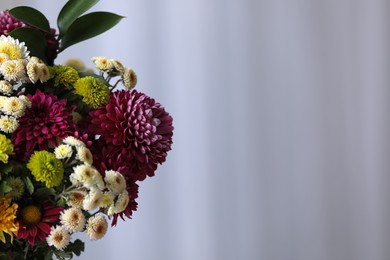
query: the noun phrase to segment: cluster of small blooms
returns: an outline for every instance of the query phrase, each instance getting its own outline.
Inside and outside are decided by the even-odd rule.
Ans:
[[[109,59],[105,57],[101,56],[91,58],[96,68],[100,71],[100,75],[106,78],[107,82],[113,77],[119,76],[121,79],[116,82],[113,86],[115,88],[120,81],[126,89],[131,90],[136,86],[137,82],[137,76],[133,69],[129,67],[125,67],[121,62],[115,59]]]
[[[108,223],[104,215],[111,216],[120,213],[125,210],[129,202],[129,196],[126,187],[126,182],[122,174],[112,170],[106,171],[104,179],[97,169],[93,165],[93,159],[92,154],[86,146],[84,142],[70,135],[64,139],[62,144],[58,145],[54,150],[54,156],[63,163],[64,168],[72,168],[72,172],[69,176],[70,185],[63,194],[68,207],[60,214],[60,224],[52,228],[50,234],[47,238],[48,244],[53,246],[62,251],[69,243],[72,233],[85,231],[88,236],[91,240],[96,240],[102,238],[107,231]],[[96,214],[90,215],[92,210],[97,210]]]

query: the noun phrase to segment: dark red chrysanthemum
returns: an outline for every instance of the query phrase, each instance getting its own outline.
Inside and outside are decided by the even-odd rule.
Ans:
[[[126,169],[122,174],[126,176],[132,181],[143,180],[148,176],[153,176],[158,164],[164,163],[167,153],[171,148],[173,131],[172,118],[159,103],[155,102],[155,100],[135,90],[131,91],[121,90],[111,94],[107,105],[94,111],[90,112],[91,119],[90,131],[101,137],[100,141],[104,143],[106,147],[106,154],[99,150],[95,157],[100,157],[100,162],[112,169],[115,163]]]
[[[57,97],[49,93],[43,93],[38,90],[34,95],[27,95],[31,102],[31,107],[27,109],[24,115],[19,120],[19,126],[13,134],[12,142],[13,142],[17,155],[31,155],[35,149],[46,150],[50,147],[54,147],[58,145],[58,141],[74,133],[74,126],[71,114],[75,107],[67,108],[66,105],[67,101],[58,99]]]
[[[19,216],[17,221],[19,226],[18,234],[17,235],[18,239],[22,239],[27,240],[33,247],[36,242],[46,240],[46,236],[50,233],[52,225],[58,222],[60,214],[64,208],[58,207],[54,207],[50,202],[46,201],[41,205],[37,205],[33,204],[27,205],[21,208],[18,214]]]
[[[19,28],[28,26],[26,24],[12,16],[8,11],[9,10],[5,10],[0,12],[0,34],[7,34],[13,30]]]

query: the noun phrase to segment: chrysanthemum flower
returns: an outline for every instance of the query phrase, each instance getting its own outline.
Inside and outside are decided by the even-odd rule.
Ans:
[[[4,63],[6,61],[10,60],[9,55],[4,53],[0,53],[0,65]]]
[[[20,60],[10,60],[6,61],[1,64],[0,69],[1,74],[3,74],[5,80],[12,81],[18,81],[25,80],[26,78],[26,70],[22,60],[18,59]]]
[[[116,225],[119,217],[123,219],[124,219],[125,216],[130,219],[133,211],[137,210],[137,205],[136,199],[138,196],[138,188],[139,188],[138,184],[137,184],[133,182],[128,182],[126,188],[129,197],[129,201],[125,209],[121,212],[113,215],[111,225],[114,226]],[[113,211],[114,213],[114,208]]]
[[[15,39],[10,36],[1,35],[0,38],[0,53],[4,53],[8,55],[10,60],[12,60],[27,59],[29,56],[29,52],[26,47],[24,42],[20,43],[18,39]]]
[[[70,89],[72,86],[79,78],[78,72],[72,67],[68,66],[60,65],[54,65],[56,66],[49,67],[50,75],[50,77],[54,79],[54,86],[57,87],[61,85],[65,86],[66,88]]]
[[[26,70],[29,79],[32,83],[36,83],[40,78],[41,71],[39,65],[40,63],[35,62],[32,60],[31,60],[27,63]]]
[[[91,112],[90,113],[92,119],[90,127],[90,132],[100,135],[100,139],[103,144],[102,149],[94,157],[97,165],[105,164],[108,169],[119,170],[113,165],[119,160],[123,165],[124,171],[119,171],[124,175],[129,177],[133,181],[145,179],[148,176],[153,176],[158,164],[164,163],[167,153],[171,148],[173,131],[172,118],[159,103],[155,102],[155,100],[135,90],[131,91],[120,90],[111,94],[109,101],[107,105]]]
[[[123,74],[125,70],[125,68],[121,62],[115,59],[111,59],[111,62],[113,65],[115,72],[119,75]]]
[[[123,192],[126,188],[126,181],[122,174],[119,172],[111,170],[105,172],[105,175],[104,179],[109,190],[115,195],[117,195]]]
[[[8,139],[5,135],[1,134],[0,135],[0,161],[4,163],[8,163],[8,161],[9,155],[13,154],[14,150],[13,144],[12,144],[10,139]]]
[[[113,204],[114,204],[115,195],[111,192],[109,191],[107,191],[103,193],[103,197],[101,202],[99,206],[99,207],[103,208],[107,208]]]
[[[51,94],[43,93],[38,90],[37,91],[34,96],[28,95],[28,97],[31,101],[31,108],[26,109],[25,114],[19,118],[19,126],[13,134],[13,141],[16,150],[21,156],[30,155],[37,147],[41,150],[47,150],[50,146],[55,148],[58,144],[58,140],[65,138],[69,134],[73,133],[74,125],[72,121],[71,113],[75,107],[66,108],[67,100],[58,100],[57,97]]]
[[[10,95],[12,92],[13,88],[12,84],[7,81],[3,80],[1,80],[0,83],[0,92],[6,95]]]
[[[82,208],[83,206],[83,202],[86,195],[83,191],[73,191],[69,193],[67,199],[67,204],[72,207],[78,208]]]
[[[69,136],[63,139],[63,143],[68,144],[72,146],[85,146],[85,143],[78,139],[72,136]]]
[[[114,68],[114,64],[110,60],[105,57],[101,56],[96,56],[98,57],[93,57],[92,60],[98,70],[105,71],[106,71],[110,70]]]
[[[41,63],[39,65],[38,63],[38,68],[40,72],[39,75],[40,75],[39,78],[41,82],[45,82],[49,80],[50,78],[50,73],[49,68],[45,65],[47,64]]]
[[[2,105],[2,109],[4,113],[15,117],[19,117],[23,115],[24,114],[27,107],[25,102],[17,97],[12,96],[5,99]]]
[[[4,115],[3,114],[0,118],[0,131],[7,133],[12,133],[16,130],[19,125],[19,124],[16,118],[12,116]]]
[[[8,11],[9,10],[5,10],[0,12],[0,34],[7,34],[13,30],[18,28],[25,27],[26,27],[26,24],[12,16]]]
[[[122,73],[122,77],[123,85],[124,85],[126,89],[130,90],[134,88],[136,86],[137,82],[137,76],[133,69],[129,68],[126,68],[123,74]]]
[[[88,104],[95,108],[99,107],[99,106],[107,104],[109,97],[109,88],[103,83],[98,78],[90,76],[85,77],[81,78],[74,84],[75,93],[83,97],[82,99],[84,103]]]
[[[70,180],[73,185],[78,186],[83,186],[87,188],[92,188],[96,186],[96,182],[97,176],[101,175],[100,174],[95,168],[90,165],[86,164],[81,164],[83,165],[78,165],[74,167],[73,168],[73,172],[69,177]]]
[[[88,236],[91,240],[97,240],[103,238],[106,233],[108,228],[108,224],[107,221],[104,216],[99,214],[89,218],[87,224],[86,228],[86,232]]]
[[[1,211],[0,218],[0,240],[4,243],[6,243],[6,239],[4,235],[5,233],[9,235],[10,235],[12,242],[14,234],[15,235],[17,235],[18,229],[18,225],[15,220],[18,207],[17,203],[12,203],[11,198],[8,196],[2,196],[4,197],[0,197],[0,213]]]
[[[100,204],[103,198],[103,194],[99,189],[95,188],[94,188],[89,191],[89,193],[85,197],[83,203],[83,209],[88,211],[91,210],[96,209]]]
[[[11,187],[12,190],[6,194],[10,196],[15,200],[17,200],[21,198],[25,190],[25,185],[22,179],[19,177],[9,176],[6,180],[7,184]]]
[[[128,204],[130,200],[128,192],[126,190],[120,194],[119,195],[116,202],[115,201],[114,208],[114,214],[116,213],[120,213],[124,211],[128,205]]]
[[[82,146],[75,148],[77,149],[77,153],[76,158],[77,159],[84,163],[88,165],[92,165],[93,161],[93,157],[91,151],[86,147]]]
[[[22,239],[27,240],[29,244],[34,245],[37,241],[46,241],[46,236],[50,233],[52,225],[59,221],[60,212],[64,209],[59,207],[53,207],[51,203],[46,201],[41,205],[30,204],[21,208],[18,219],[19,226],[19,230],[17,235],[18,239]]]
[[[58,226],[54,228],[52,227],[49,235],[46,240],[49,246],[53,246],[57,249],[59,250],[63,250],[67,247],[70,242],[70,235],[68,231],[62,226]]]
[[[62,145],[57,146],[54,151],[54,153],[57,159],[61,159],[70,158],[72,156],[73,150],[71,146],[66,144],[62,144]]]
[[[54,187],[60,185],[63,178],[64,169],[61,161],[56,158],[54,154],[44,150],[42,151],[37,151],[31,156],[29,161],[27,167],[31,172],[34,177],[35,177],[36,181],[44,182],[47,188]]]
[[[86,221],[85,217],[82,211],[78,208],[73,207],[68,209],[67,209],[62,212],[60,218],[60,223],[70,232],[79,232],[83,230],[85,225]]]

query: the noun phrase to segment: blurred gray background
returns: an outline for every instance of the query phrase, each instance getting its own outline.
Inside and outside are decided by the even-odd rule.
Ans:
[[[140,183],[139,208],[132,220],[121,222],[100,241],[89,242],[81,259],[203,260],[390,260],[390,194],[388,186],[390,175],[389,144],[390,36],[390,2],[386,0],[171,0],[102,0],[94,9],[114,12],[127,17],[118,26],[101,36],[70,48],[60,55],[58,63],[74,57],[81,58],[91,67],[90,58],[94,56],[117,58],[137,72],[139,80],[138,89],[160,101],[174,117],[175,132],[173,149],[169,154],[167,162],[158,169],[156,176]],[[56,16],[65,1],[31,1],[1,0],[1,9],[23,4],[36,7],[48,16],[55,28]]]

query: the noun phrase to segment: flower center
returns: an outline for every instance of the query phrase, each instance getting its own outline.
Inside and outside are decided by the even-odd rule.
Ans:
[[[27,225],[34,225],[38,224],[41,220],[42,219],[42,215],[41,211],[37,206],[33,205],[30,205],[22,209],[21,215],[23,222]]]

